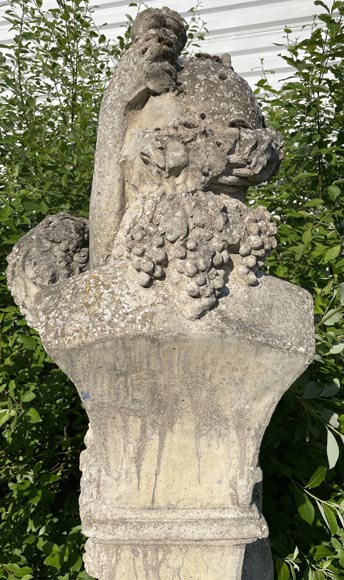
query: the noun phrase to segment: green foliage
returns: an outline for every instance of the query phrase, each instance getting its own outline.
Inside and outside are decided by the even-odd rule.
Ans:
[[[189,12],[190,16],[189,20],[184,20],[185,25],[187,34],[187,42],[183,52],[183,54],[187,54],[192,51],[196,48],[200,48],[200,42],[203,41],[208,33],[208,30],[204,21],[199,15],[198,11],[202,4],[201,0],[198,0],[194,7],[190,8]]]
[[[269,522],[278,579],[300,578],[304,580],[337,579],[344,577],[344,523],[343,464],[338,461],[344,435],[343,389],[340,382],[343,372],[344,333],[343,328],[344,284],[344,253],[343,243],[344,221],[344,161],[343,157],[344,127],[343,57],[344,53],[343,2],[333,2],[331,8],[318,1],[324,10],[314,24],[308,38],[300,42],[291,43],[287,29],[287,52],[283,59],[294,69],[280,90],[270,88],[266,77],[257,84],[270,123],[286,137],[286,156],[279,174],[273,182],[252,193],[255,201],[268,207],[278,221],[279,246],[268,262],[269,272],[307,289],[314,296],[317,352],[315,362],[292,387],[278,407],[266,434],[261,454],[261,461],[265,476],[264,512]]]
[[[46,355],[35,332],[28,329],[8,293],[5,278],[5,258],[18,237],[40,221],[45,215],[63,210],[80,215],[86,214],[90,189],[99,104],[105,85],[121,47],[110,47],[103,34],[95,30],[88,3],[83,0],[58,0],[56,9],[43,11],[39,0],[11,0],[6,14],[14,34],[13,44],[2,48],[0,86],[2,94],[0,106],[1,110],[0,232],[2,243],[0,253],[1,268],[0,311],[1,329],[0,412],[1,439],[0,444],[0,546],[0,578],[85,580],[89,577],[83,570],[81,555],[82,538],[78,513],[79,473],[78,464],[87,422],[74,388]]]

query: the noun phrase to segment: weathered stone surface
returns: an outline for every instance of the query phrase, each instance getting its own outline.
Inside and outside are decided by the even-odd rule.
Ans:
[[[65,214],[47,218],[17,244],[9,258],[8,280],[15,299],[31,325],[39,331],[46,349],[75,384],[91,421],[81,462],[82,476],[80,504],[83,530],[88,537],[85,561],[89,574],[103,580],[272,580],[271,557],[266,539],[268,530],[253,490],[262,485],[257,456],[264,431],[281,396],[312,360],[314,347],[311,297],[304,290],[261,273],[265,256],[276,246],[276,227],[265,207],[250,208],[244,204],[247,187],[268,180],[277,170],[284,152],[281,137],[265,125],[261,110],[246,82],[233,71],[229,59],[200,54],[185,60],[179,58],[186,39],[182,18],[167,8],[141,12],[133,26],[133,44],[122,59],[105,94],[101,109],[90,211],[90,261],[88,265],[88,222]]]
[[[206,316],[191,323],[173,306],[166,286],[153,286],[150,292],[133,283],[125,261],[118,260],[116,272],[108,265],[73,278],[40,295],[40,334],[49,353],[77,386],[90,420],[90,427],[81,461],[83,473],[80,507],[84,533],[89,537],[85,561],[90,574],[103,580],[121,579],[191,580],[242,579],[242,564],[246,544],[267,536],[266,524],[252,500],[254,486],[262,479],[257,462],[261,439],[279,398],[313,358],[312,302],[307,292],[275,278],[263,276],[257,288],[244,285],[240,279],[233,282],[230,294]],[[244,579],[267,580],[273,578],[267,548],[261,542],[250,555],[251,573]]]
[[[91,267],[98,266],[126,253],[139,283],[144,287],[165,279],[179,307],[189,319],[197,318],[216,305],[234,268],[248,285],[257,284],[256,270],[263,264],[264,256],[276,245],[275,228],[264,208],[249,209],[242,203],[248,186],[268,179],[277,171],[282,155],[282,141],[275,131],[266,128],[261,111],[247,83],[219,58],[201,54],[181,62],[176,61],[183,44],[176,32],[177,15],[173,12],[172,26],[169,30],[169,11],[142,13],[145,34],[140,19],[137,25],[142,34],[119,65],[104,98],[100,118],[90,216]],[[168,62],[174,71],[165,85],[155,90],[148,87],[142,75],[156,60],[159,65],[155,71],[161,75],[165,69],[162,63]],[[128,62],[131,62],[132,75],[128,76]],[[157,25],[165,21],[156,37]],[[237,256],[235,265],[231,255]]]
[[[151,10],[141,13],[136,20],[133,30],[133,43],[116,68],[113,78],[104,96],[100,114],[94,176],[90,209],[91,235],[91,267],[103,264],[112,252],[114,239],[118,231],[126,207],[125,178],[121,165],[121,152],[130,114],[141,109],[151,96],[171,91],[177,87],[177,60],[186,41],[184,26],[181,17],[175,12],[166,8],[161,10]]]
[[[13,249],[8,259],[7,279],[11,292],[18,306],[26,317],[29,324],[35,327],[37,323],[37,317],[35,305],[35,297],[40,289],[56,284],[87,269],[89,260],[88,225],[87,220],[74,217],[64,213],[53,216],[48,216],[35,228],[20,239]]]
[[[138,274],[137,279],[141,286],[149,286],[156,280],[165,279],[179,308],[188,319],[198,318],[217,304],[218,300],[228,293],[227,280],[237,274],[247,285],[255,285],[259,282],[256,273],[265,256],[276,244],[276,226],[270,220],[270,214],[263,207],[250,211],[243,203],[221,194],[215,194],[209,191],[197,191],[185,194],[177,193],[150,195],[147,199],[141,198],[132,211],[128,210],[123,219],[121,230],[125,237],[126,254],[130,257],[131,264]],[[116,246],[115,256],[120,253]]]
[[[101,110],[90,211],[90,263],[93,268],[125,256],[129,259],[128,266],[139,284],[147,288],[154,284],[166,284],[179,309],[190,319],[198,318],[214,307],[230,288],[230,279],[236,275],[249,285],[259,285],[258,269],[262,266],[265,257],[276,245],[276,227],[265,208],[249,209],[243,202],[247,186],[266,180],[277,171],[282,155],[282,139],[271,129],[266,128],[261,111],[247,83],[236,74],[230,65],[219,58],[201,54],[181,62],[178,58],[185,42],[185,30],[178,14],[168,9],[156,10],[150,9],[140,14],[133,29],[133,44],[119,64],[104,97]],[[57,283],[62,275],[75,275],[72,267],[62,271],[52,247],[45,251],[50,275],[45,277],[40,286]],[[24,298],[25,290],[15,289],[14,275],[9,271],[12,291],[27,316],[28,310]],[[21,285],[28,289],[38,271],[25,268],[20,273]],[[37,238],[37,251],[47,224],[43,223],[30,233],[33,248]],[[15,248],[15,263],[19,262],[27,250],[26,240]],[[73,264],[73,252],[79,251],[70,244],[67,259]],[[76,218],[61,216],[62,223],[71,223]]]
[[[131,337],[138,334],[171,337],[187,333],[204,336],[213,335],[221,337],[227,335],[267,344],[272,348],[282,348],[288,352],[298,352],[308,359],[313,349],[313,335],[312,302],[308,293],[298,287],[273,277],[262,275],[258,287],[247,286],[238,278],[233,279],[230,294],[219,303],[218,307],[200,319],[189,322],[170,299],[168,287],[164,285],[156,285],[148,292],[134,281],[125,259],[118,259],[115,268],[110,264],[74,277],[64,282],[41,291],[36,300],[39,322],[35,323],[48,350],[67,349],[111,338],[115,332]]]

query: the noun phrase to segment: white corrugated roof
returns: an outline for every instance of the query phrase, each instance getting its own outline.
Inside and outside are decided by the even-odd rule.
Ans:
[[[312,0],[203,0],[197,12],[206,23],[209,33],[201,47],[202,51],[214,54],[230,53],[235,70],[253,84],[261,77],[262,63],[263,59],[265,70],[275,70],[275,81],[288,75],[289,68],[279,55],[282,49],[275,44],[284,42],[284,29],[286,25],[293,31],[292,36],[299,38],[305,37],[312,23],[315,13],[322,11],[321,7],[315,6]],[[126,14],[135,15],[138,8],[129,7],[130,0],[98,0],[91,3],[94,8],[94,21],[109,39],[114,39],[123,34],[126,21]],[[182,14],[187,19],[191,18],[188,10],[197,2],[190,0],[146,0],[145,5],[155,7],[161,7],[167,5]],[[9,42],[11,35],[8,24],[4,19],[4,14],[9,2],[0,0],[0,44]],[[43,8],[48,9],[56,6],[55,0],[43,0]],[[327,0],[328,6],[331,0]]]

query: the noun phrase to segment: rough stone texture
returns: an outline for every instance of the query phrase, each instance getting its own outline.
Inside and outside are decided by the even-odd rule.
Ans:
[[[312,360],[314,347],[311,297],[302,289],[263,274],[260,269],[267,254],[276,246],[276,227],[264,207],[248,208],[244,202],[248,186],[266,181],[277,171],[283,152],[281,137],[265,125],[261,111],[248,85],[231,69],[230,60],[201,54],[184,61],[179,58],[186,39],[183,22],[177,13],[167,9],[142,11],[133,26],[133,44],[122,59],[105,94],[101,109],[90,211],[90,261],[88,265],[88,221],[63,214],[48,218],[18,242],[9,258],[8,278],[15,299],[31,325],[39,331],[47,351],[74,382],[91,420],[81,461],[82,476],[80,506],[83,530],[88,538],[85,561],[88,573],[102,580],[273,580],[266,525],[256,491],[262,485],[258,457],[262,436],[280,397]]]
[[[87,269],[89,259],[88,226],[87,220],[74,217],[64,213],[53,216],[48,216],[35,228],[19,240],[8,257],[8,267],[7,272],[8,284],[15,300],[30,325],[35,327],[37,323],[37,316],[34,303],[36,295],[40,289],[56,284]]]
[[[39,301],[40,333],[49,353],[74,382],[85,405],[90,421],[90,427],[81,461],[83,473],[80,507],[84,533],[89,537],[85,560],[89,573],[102,580],[125,579],[187,580],[242,579],[242,562],[246,544],[267,536],[266,524],[252,500],[254,486],[262,479],[257,462],[261,439],[279,398],[313,358],[312,300],[304,290],[271,277],[263,276],[258,287],[245,286],[239,279],[232,283],[231,294],[221,300],[217,308],[191,323],[175,307],[164,284],[147,290],[134,284],[125,260],[118,260],[115,272],[110,264],[82,274],[41,293]],[[246,567],[254,571],[244,579],[267,580],[274,578],[266,572],[270,565],[266,543],[254,547]]]
[[[277,171],[282,155],[282,140],[274,130],[266,128],[261,111],[247,83],[237,75],[229,64],[216,57],[200,54],[183,62],[177,60],[185,42],[185,30],[178,14],[168,9],[157,10],[149,9],[139,15],[133,29],[133,45],[123,57],[105,94],[101,108],[90,211],[90,267],[94,268],[106,263],[115,263],[120,256],[127,256],[133,276],[142,287],[149,287],[155,283],[167,285],[176,304],[188,319],[198,318],[217,305],[219,300],[228,293],[231,278],[238,275],[247,285],[258,285],[257,270],[262,266],[266,255],[276,246],[276,227],[265,208],[249,209],[243,202],[248,186],[266,180]],[[17,246],[10,260],[17,264],[23,259],[27,265],[20,273],[22,289],[12,280],[19,279],[17,269],[9,270],[10,284],[17,301],[27,316],[32,300],[26,305],[24,297],[35,292],[32,284],[49,286],[58,282],[62,275],[75,275],[73,268],[60,268],[60,257],[50,246],[43,250],[47,257],[45,269],[50,271],[41,282],[31,282],[39,274],[36,267],[30,270],[25,241]],[[40,254],[40,241],[53,226],[45,221],[30,233],[32,252]],[[74,264],[73,252],[79,253],[79,232],[75,232],[75,243],[70,243],[63,258]],[[86,226],[83,221],[61,214],[58,227],[79,223],[81,228]]]
[[[219,299],[228,293],[227,283],[228,277],[236,274],[248,285],[257,285],[257,267],[263,263],[264,256],[276,245],[276,226],[270,220],[270,214],[263,208],[257,208],[250,212],[241,201],[207,191],[198,191],[191,194],[162,194],[140,199],[140,211],[136,203],[133,212],[127,210],[122,223],[122,230],[126,234],[125,245],[132,265],[136,271],[139,284],[144,287],[149,286],[155,280],[166,279],[177,305],[186,317],[192,319],[197,318],[216,305]],[[234,263],[234,252],[238,262]]]

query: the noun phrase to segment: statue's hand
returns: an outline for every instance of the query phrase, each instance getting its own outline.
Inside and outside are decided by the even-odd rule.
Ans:
[[[185,24],[179,15],[166,7],[160,10],[148,9],[138,15],[134,23],[132,33],[133,46],[128,50],[128,55],[132,54],[137,67],[135,73],[139,78],[141,77],[145,85],[152,93],[159,94],[169,90],[175,85],[177,77],[177,60],[186,42]]]

